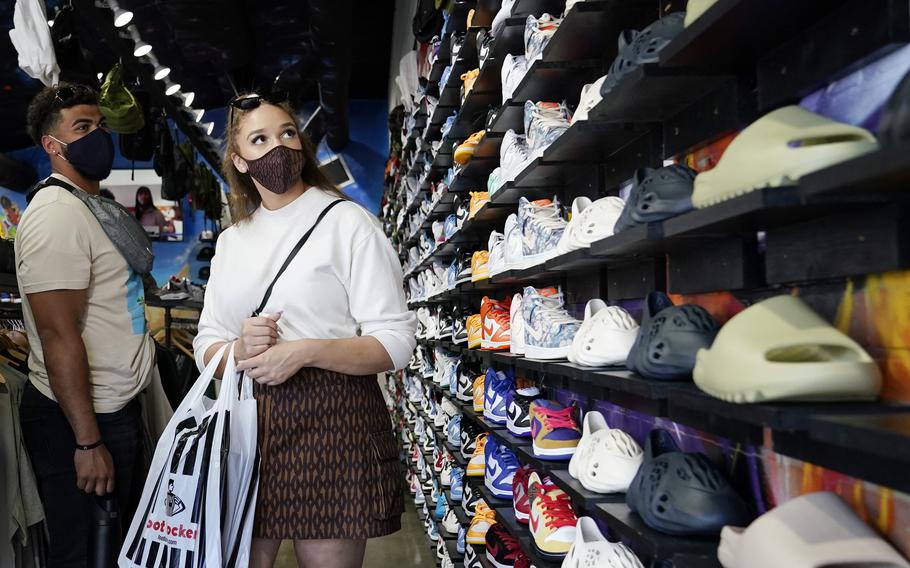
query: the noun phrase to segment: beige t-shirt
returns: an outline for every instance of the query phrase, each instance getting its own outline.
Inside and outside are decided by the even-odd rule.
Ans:
[[[26,209],[19,224],[15,248],[19,288],[23,296],[23,310],[31,351],[29,359],[30,380],[41,393],[56,401],[50,386],[41,343],[27,295],[52,290],[87,290],[87,306],[82,322],[82,336],[87,352],[95,412],[110,413],[121,409],[149,383],[155,359],[154,342],[148,333],[145,316],[144,291],[141,279],[130,267],[112,243],[86,205],[63,188],[50,186],[39,191]],[[53,174],[75,187],[74,183],[59,174]]]

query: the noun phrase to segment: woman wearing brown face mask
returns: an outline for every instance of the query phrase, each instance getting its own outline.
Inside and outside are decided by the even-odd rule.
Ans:
[[[281,540],[293,539],[299,566],[361,567],[366,539],[398,531],[403,504],[397,445],[375,374],[405,366],[415,345],[416,318],[406,308],[398,259],[372,214],[344,198],[320,173],[311,147],[286,104],[258,95],[245,95],[231,102],[223,170],[230,186],[234,225],[219,236],[194,349],[201,369],[224,343],[232,342],[239,369],[256,380],[255,392],[259,407],[260,479],[250,566],[272,567]],[[313,227],[312,234],[276,282],[259,317],[249,317],[301,236]]]

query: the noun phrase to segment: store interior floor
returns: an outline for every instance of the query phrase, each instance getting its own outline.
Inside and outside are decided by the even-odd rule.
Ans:
[[[429,548],[423,525],[417,515],[415,508],[410,500],[406,499],[406,510],[402,517],[402,529],[396,533],[388,536],[369,540],[363,565],[366,568],[401,568],[405,567],[428,568],[436,565],[434,559],[435,551]],[[276,563],[274,568],[297,568],[292,541],[287,541],[282,544]]]

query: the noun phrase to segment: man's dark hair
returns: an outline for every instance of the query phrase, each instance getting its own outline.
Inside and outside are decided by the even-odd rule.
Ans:
[[[55,127],[60,119],[60,110],[84,104],[97,105],[99,100],[98,93],[90,87],[78,84],[62,82],[55,87],[46,87],[33,98],[29,105],[27,113],[27,130],[29,135],[37,145],[41,145],[41,138]],[[64,101],[56,100],[59,89],[69,88],[73,90],[73,96]]]
[[[113,200],[116,200],[114,195],[109,189],[105,188],[101,188],[99,194],[103,197]]]

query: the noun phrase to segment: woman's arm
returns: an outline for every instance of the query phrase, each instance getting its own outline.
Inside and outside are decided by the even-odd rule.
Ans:
[[[246,371],[249,376],[261,384],[272,385],[281,384],[296,374],[301,368],[312,367],[350,375],[373,375],[393,368],[393,362],[387,351],[375,337],[364,336],[341,339],[305,339],[281,343],[270,348],[261,355],[240,362],[237,367],[237,371]]]

